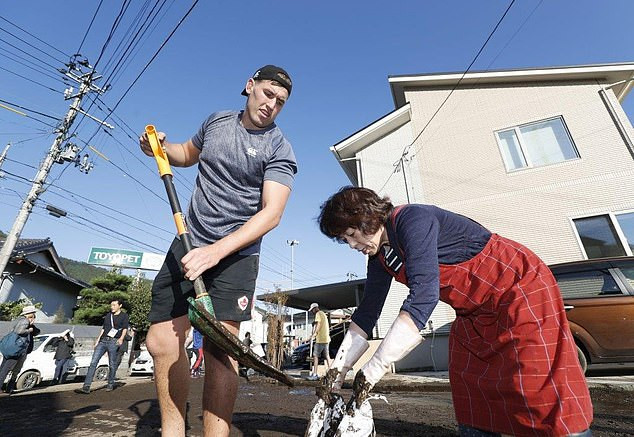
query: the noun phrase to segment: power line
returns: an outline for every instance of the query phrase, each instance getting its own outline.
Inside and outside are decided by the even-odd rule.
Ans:
[[[117,102],[114,106],[111,112],[114,112],[118,106],[132,88],[140,78],[155,59],[180,26],[187,17],[191,12],[198,2],[200,0],[195,0],[185,15],[181,18],[177,24],[164,41],[134,80]]]
[[[4,29],[0,27],[0,31],[2,31],[12,36],[24,44],[51,58],[52,59],[63,64],[64,62],[53,56],[49,53],[37,47],[5,29]]]
[[[0,15],[0,19],[10,24],[25,33],[54,50],[60,53],[66,57],[70,57],[71,56],[61,51],[57,48],[46,42],[19,26],[1,16]]]
[[[136,135],[136,132],[121,118],[109,108],[105,102],[103,102],[97,95],[97,100],[105,106],[107,110],[111,111],[111,115],[117,120],[119,124],[124,126],[128,130],[126,133],[125,129],[122,129],[123,133],[132,141],[137,144],[138,139],[131,135]],[[189,183],[187,180],[177,168],[171,169],[175,172],[174,179],[182,184],[192,193],[194,188],[193,184]],[[153,174],[155,174],[155,170],[149,167],[144,160],[140,159],[137,155],[132,152],[109,132],[105,132],[116,141],[130,154]],[[104,112],[107,112],[102,108],[96,103],[97,107]]]
[[[120,222],[120,219],[111,215],[107,213],[83,204],[58,193],[52,192],[50,193],[62,198],[66,200],[74,203],[84,208],[87,212],[91,212],[89,210],[96,212],[101,215]],[[147,227],[143,228],[137,226],[129,223],[125,223],[126,225],[131,227],[148,235],[150,235],[169,244],[173,240],[169,239],[169,240],[148,231]],[[174,232],[167,232],[172,237],[174,236]]]
[[[103,70],[105,75],[111,65],[114,61],[116,55],[123,44],[127,44],[126,48],[123,51],[118,57],[119,58],[114,67],[108,74],[107,72],[108,77],[104,80],[106,84],[110,83],[110,79],[114,74],[120,64],[126,57],[126,55],[134,43],[140,33],[149,27],[152,22],[152,13],[158,5],[159,1],[157,0],[145,19],[141,20],[144,12],[149,5],[149,0],[146,1],[137,14],[132,23],[121,39],[116,48],[114,49],[112,58],[106,65]],[[134,33],[134,35],[130,38],[130,34]],[[166,2],[163,0],[163,4]]]
[[[0,102],[9,105],[22,109],[47,118],[52,119],[56,121],[60,121],[58,120],[60,119],[54,116],[37,111],[17,104],[15,103],[0,99]]]
[[[30,82],[38,85],[56,93],[61,93],[61,91],[57,90],[37,81],[26,77],[22,75],[11,70],[7,69],[3,67],[0,67],[3,70],[14,75]]]
[[[58,185],[51,184],[49,185],[60,190],[89,202],[93,203],[110,211],[115,212],[123,216],[137,221],[140,223],[147,225],[165,232],[171,235],[175,234],[174,232],[158,226],[154,223],[151,223],[138,218],[117,209],[112,206],[104,204],[74,192]],[[16,174],[5,170],[3,172],[14,178],[17,178],[17,181],[25,183],[29,182],[30,184],[31,180],[22,176]],[[51,191],[52,194],[58,194],[52,191]]]
[[[5,52],[4,56],[16,63],[39,73],[47,77],[60,82],[66,84],[63,78],[53,75],[47,71],[40,69],[42,67],[19,55],[11,52],[4,48],[0,47],[1,51]],[[18,58],[17,61],[14,57]]]
[[[465,71],[440,105],[432,115],[431,117],[420,131],[415,137],[413,141],[404,148],[398,161],[402,164],[402,161],[416,141],[424,132],[454,92],[460,84],[480,55],[514,4],[516,0],[512,0],[492,30]],[[381,188],[378,192],[382,192],[385,187],[391,178],[398,170],[395,162],[394,168]],[[414,151],[414,155],[420,151],[420,148]]]
[[[128,67],[133,59],[135,59],[136,55],[141,48],[143,43],[152,35],[158,26],[163,20],[168,12],[174,4],[176,0],[172,0],[170,4],[163,12],[160,18],[156,19],[157,18],[152,19],[153,25],[149,32],[144,31],[140,38],[135,42],[133,47],[127,55],[121,68],[114,74],[112,78],[109,82],[113,86],[115,82],[122,74]]]
[[[102,5],[103,1],[104,0],[100,0],[100,1],[86,30],[83,37],[78,49],[77,49],[76,53],[80,53],[84,43],[91,29],[95,19]]]
[[[167,204],[169,202],[163,197],[150,188],[131,174],[125,170],[120,166],[110,159],[106,157],[106,162],[108,162],[128,177],[144,188],[151,193],[156,197]],[[88,143],[78,137],[77,138],[86,145],[82,148],[82,152],[88,144]],[[56,179],[47,185],[52,185],[52,183],[56,181],[62,175],[60,174]],[[68,164],[64,169],[68,168]]]
[[[164,41],[134,80],[103,120],[104,123],[118,107],[118,106],[132,88],[144,73],[161,51],[193,9],[195,7],[199,0],[195,0],[189,9],[177,24]],[[54,182],[60,178],[68,167],[68,164],[57,177],[52,181]],[[99,127],[92,136],[86,142],[87,145],[99,131]],[[79,126],[74,130],[76,131]]]
[[[100,53],[96,61],[93,66],[94,70],[96,68],[101,59],[104,54],[107,47],[112,39],[112,38],[122,19],[122,18],[130,4],[130,0],[124,0],[118,14],[115,19],[112,25],[108,36],[106,40],[102,46]]]
[[[10,46],[32,58],[40,62],[45,65],[54,69],[54,70],[58,70],[58,67],[55,66],[37,57],[18,47],[5,40],[2,38],[0,38],[0,42],[1,41]],[[2,30],[1,27],[0,30]]]
[[[28,114],[17,111],[15,109],[5,106],[5,108],[17,113],[27,118],[32,119],[41,123],[51,128],[55,129],[57,127],[41,120]],[[24,110],[36,113],[42,115],[46,117],[52,118],[59,121],[53,117],[49,115],[44,114],[37,111],[31,110],[16,104],[0,99],[0,102],[17,107]]]
[[[66,216],[73,221],[78,222],[72,218],[77,216],[77,218],[86,222],[93,225],[106,230],[121,237],[132,241],[143,246],[148,247],[158,252],[163,252],[163,249],[159,248],[147,243],[141,241],[127,235],[101,224],[83,217],[76,214]]]
[[[7,161],[16,163],[33,169],[38,169],[38,167],[28,164],[12,159],[8,157],[3,158]]]

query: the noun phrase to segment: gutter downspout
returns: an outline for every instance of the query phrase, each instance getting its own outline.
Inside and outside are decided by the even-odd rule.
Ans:
[[[612,119],[627,147],[629,152],[634,160],[634,143],[630,137],[625,127],[620,119],[607,94],[606,90],[609,86],[607,87],[600,87],[599,93]]]

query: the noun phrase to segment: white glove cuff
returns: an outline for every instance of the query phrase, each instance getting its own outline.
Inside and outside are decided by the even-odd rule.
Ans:
[[[411,319],[409,315],[399,315],[393,323],[379,347],[371,359],[363,366],[362,370],[367,381],[373,386],[380,380],[387,371],[392,363],[399,361],[412,351],[412,350],[424,340],[418,329]]]
[[[332,366],[334,368],[341,372],[345,368],[350,369],[358,360],[369,347],[368,341],[360,334],[352,330],[348,330],[345,336],[334,360]]]

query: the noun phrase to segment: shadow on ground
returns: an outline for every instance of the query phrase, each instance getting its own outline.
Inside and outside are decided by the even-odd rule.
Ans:
[[[101,405],[87,405],[71,410],[60,409],[58,393],[44,393],[27,396],[3,396],[0,400],[0,409],[2,420],[0,420],[0,436],[19,435],[44,435],[53,436],[62,435],[71,425],[76,417],[101,409]]]

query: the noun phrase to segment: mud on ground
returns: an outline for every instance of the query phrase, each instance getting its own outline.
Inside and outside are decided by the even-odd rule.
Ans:
[[[89,395],[81,395],[68,391],[40,393],[36,391],[21,395],[0,397],[0,436],[33,435],[62,436],[159,436],[160,418],[153,384],[148,381],[125,385],[112,392],[99,388]],[[241,383],[235,410],[231,436],[304,436],[310,410],[316,402],[315,385],[304,385],[291,389],[260,379]],[[384,393],[390,404],[378,400],[372,401],[377,436],[456,436],[456,425],[450,395],[447,391],[415,392],[396,392]],[[634,391],[591,390],[595,411],[595,420],[592,428],[594,437],[634,435]],[[192,380],[192,387],[188,409],[188,435],[197,436],[202,435],[202,417],[201,413],[202,379]],[[344,390],[344,399],[350,397],[350,392]]]

